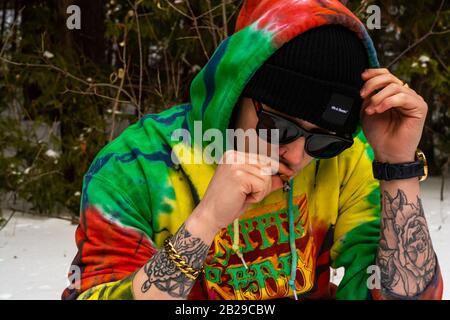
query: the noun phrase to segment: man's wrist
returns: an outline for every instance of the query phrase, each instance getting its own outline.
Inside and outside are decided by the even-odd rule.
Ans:
[[[212,243],[215,236],[219,230],[211,220],[210,215],[203,207],[199,205],[194,210],[187,220],[185,224],[187,229],[192,235],[201,239],[206,243]]]
[[[378,162],[383,163],[395,164],[413,162],[415,161],[415,157],[414,152],[412,155],[408,156],[392,156],[380,154],[375,154],[374,160]]]

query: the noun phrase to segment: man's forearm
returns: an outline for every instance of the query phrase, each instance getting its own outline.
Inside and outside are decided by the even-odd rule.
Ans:
[[[135,298],[144,300],[163,299],[186,299],[192,288],[195,282],[180,271],[176,265],[172,262],[163,248],[156,252],[146,265],[137,272],[133,280],[133,293]],[[214,237],[215,232],[208,230],[209,227],[201,218],[198,211],[194,211],[190,218],[179,229],[171,241],[175,249],[185,260],[190,266],[197,269],[202,266]]]
[[[418,178],[411,178],[402,180],[380,181],[381,197],[381,236],[377,258],[377,263],[381,271],[381,284],[383,289],[400,296],[414,296],[421,293],[428,285],[434,276],[437,263],[422,205],[419,195],[420,191]]]

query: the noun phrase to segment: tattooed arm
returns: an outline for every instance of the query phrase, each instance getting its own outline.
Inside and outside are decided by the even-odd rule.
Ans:
[[[136,299],[186,299],[192,288],[195,282],[184,275],[171,261],[163,248],[160,248],[150,259],[136,274],[133,280],[133,294]],[[179,229],[171,241],[175,249],[185,260],[189,265],[195,268],[200,268],[203,264],[210,246],[215,236],[215,232],[211,232],[211,227],[203,222],[198,212],[194,211],[193,213]]]
[[[293,170],[269,157],[232,150],[228,150],[223,156],[215,172],[201,201],[187,220],[185,225],[179,229],[173,241],[174,249],[185,258],[190,265],[196,268],[200,267],[206,258],[207,252],[217,232],[231,223],[242,214],[251,203],[258,203],[274,190],[280,189],[283,185],[281,178],[275,175],[267,175],[276,167],[281,174],[293,175]],[[172,264],[164,251],[158,251],[137,274],[133,282],[133,291],[136,299],[185,299],[195,283],[186,277]]]
[[[397,298],[424,298],[439,299],[442,281],[432,244],[419,193],[419,182],[417,178],[400,180],[380,181],[381,195],[381,235],[377,258],[377,263],[381,272],[381,294]]]

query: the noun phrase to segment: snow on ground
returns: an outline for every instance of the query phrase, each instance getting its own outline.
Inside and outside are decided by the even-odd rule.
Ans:
[[[445,180],[444,201],[440,202],[440,195],[441,179],[437,178],[424,180],[421,184],[425,187],[421,189],[421,197],[425,214],[426,215],[430,230],[434,248],[436,252],[444,281],[444,299],[450,300],[450,179]]]
[[[0,233],[0,299],[60,299],[60,295],[67,284],[66,275],[76,251],[75,238],[75,226],[68,221],[54,218],[45,218],[16,213],[6,226]],[[7,211],[3,217],[10,217]]]
[[[0,300],[5,299],[60,299],[61,292],[67,284],[66,275],[76,251],[74,236],[76,226],[65,220],[50,218],[35,217],[26,214],[16,213],[5,228],[0,231]],[[431,232],[434,247],[438,256],[444,280],[444,299],[450,299],[450,179],[446,180],[445,201],[439,202],[440,190],[440,178],[430,178],[421,183],[422,189],[421,197]],[[342,274],[342,270],[338,270],[337,274],[332,281],[338,283]],[[4,218],[8,217],[10,213],[4,212]]]

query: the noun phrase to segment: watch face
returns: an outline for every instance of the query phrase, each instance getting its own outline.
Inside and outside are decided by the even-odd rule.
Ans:
[[[419,181],[423,181],[427,178],[428,174],[428,170],[427,161],[425,155],[421,150],[417,148],[416,153],[416,159],[423,162],[424,168],[424,175],[421,177],[420,177]]]

